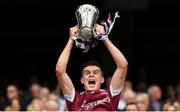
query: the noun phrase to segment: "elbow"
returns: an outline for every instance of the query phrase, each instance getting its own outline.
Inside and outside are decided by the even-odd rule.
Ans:
[[[128,67],[128,63],[129,62],[125,61],[119,66],[119,68],[124,69],[126,69],[126,71]]]
[[[128,62],[126,61],[123,66],[124,69],[127,69],[128,67]]]
[[[62,68],[62,66],[57,64],[56,67],[55,71],[56,69],[56,74],[59,75],[63,74],[64,72],[65,74],[65,70],[63,66]]]
[[[126,60],[124,64],[127,69],[128,66],[128,62]]]

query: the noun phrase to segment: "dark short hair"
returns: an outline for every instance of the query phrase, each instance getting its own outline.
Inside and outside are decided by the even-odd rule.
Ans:
[[[100,68],[102,75],[104,74],[103,71],[101,64],[100,64],[95,60],[91,60],[83,64],[81,71],[81,75],[85,67],[90,66],[96,66]]]

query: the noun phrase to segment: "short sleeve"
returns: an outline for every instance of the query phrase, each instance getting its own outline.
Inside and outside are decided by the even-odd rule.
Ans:
[[[66,95],[64,94],[65,99],[69,101],[69,102],[73,102],[75,97],[75,89],[73,87],[72,94],[70,95]]]
[[[109,86],[111,95],[113,97],[120,94],[122,90],[122,88],[118,90],[113,90],[113,89],[111,85],[110,83],[110,88]]]

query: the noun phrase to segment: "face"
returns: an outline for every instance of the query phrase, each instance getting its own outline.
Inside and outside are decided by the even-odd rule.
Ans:
[[[59,97],[58,99],[58,95],[52,93],[52,95],[51,93],[48,97],[48,100],[58,101]]]
[[[170,86],[167,88],[167,93],[169,97],[175,97],[175,93],[176,95],[174,88]]]
[[[16,97],[18,97],[18,93],[17,88],[13,85],[11,85],[7,87],[7,95],[8,99],[18,98]]]
[[[161,98],[161,91],[159,87],[155,86],[152,88],[152,93],[151,94],[153,98],[153,99],[160,100]]]
[[[50,93],[49,89],[46,87],[42,87],[44,88],[41,88],[40,92],[40,96],[43,97],[48,97]]]
[[[104,79],[102,75],[101,69],[97,66],[91,65],[93,66],[86,66],[83,70],[82,72],[81,83],[84,85],[85,91],[94,91],[100,89],[101,85],[104,81]]]
[[[141,111],[147,111],[148,109],[148,105],[147,105],[143,102],[139,102],[138,101],[137,106],[140,112]]]
[[[56,101],[50,100],[49,100],[46,105],[47,111],[49,112],[53,112],[58,111],[58,103]]]
[[[31,88],[31,95],[34,97],[39,97],[41,89],[41,87],[39,85],[35,84],[33,84]]]
[[[133,112],[138,111],[137,106],[134,104],[130,104],[126,106],[126,111],[131,112],[132,111]]]

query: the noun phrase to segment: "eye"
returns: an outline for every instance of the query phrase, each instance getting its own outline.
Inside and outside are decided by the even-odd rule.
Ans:
[[[85,76],[86,75],[90,74],[90,71],[86,70],[84,72]]]
[[[92,72],[95,74],[99,74],[101,72],[98,70],[96,70]]]

